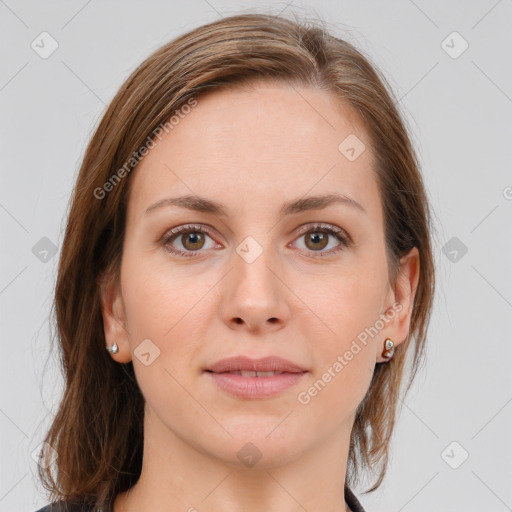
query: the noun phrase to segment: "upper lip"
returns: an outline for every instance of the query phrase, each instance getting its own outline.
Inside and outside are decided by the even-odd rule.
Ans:
[[[243,355],[239,355],[220,360],[207,367],[205,371],[210,371],[216,373],[220,373],[234,371],[250,371],[265,372],[269,371],[295,373],[305,372],[306,370],[298,365],[290,361],[277,356],[269,356],[257,359],[253,359]]]

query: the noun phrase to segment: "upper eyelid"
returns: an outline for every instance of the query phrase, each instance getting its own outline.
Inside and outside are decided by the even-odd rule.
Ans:
[[[332,231],[341,235],[346,235],[348,238],[348,233],[343,229],[331,224],[324,222],[311,222],[300,226],[297,230],[299,236],[308,232],[315,229],[320,230],[325,229],[323,230],[328,230]]]
[[[329,230],[333,231],[332,235],[339,234],[339,236],[343,238],[347,244],[353,244],[352,238],[348,232],[342,228],[329,223],[317,221],[313,221],[302,225],[298,228],[296,228],[298,237],[303,235],[312,230]],[[191,224],[184,224],[166,231],[161,238],[164,241],[187,231],[193,232],[194,230],[203,231],[210,236],[212,236],[218,231],[207,224],[202,224],[195,223]]]

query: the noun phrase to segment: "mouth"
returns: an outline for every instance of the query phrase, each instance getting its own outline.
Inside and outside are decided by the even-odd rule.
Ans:
[[[243,355],[235,355],[216,362],[204,369],[204,374],[208,376],[210,381],[216,384],[217,388],[233,397],[246,400],[262,399],[278,395],[298,384],[308,372],[305,368],[289,360],[276,356],[268,356],[256,359]]]
[[[259,378],[270,377],[287,373],[289,374],[298,373],[304,373],[302,372],[296,372],[274,371],[260,371],[242,370],[222,372],[214,372],[210,370],[206,370],[206,372],[220,374],[238,375],[246,378],[251,377],[257,377]]]
[[[306,369],[295,363],[286,359],[276,356],[268,356],[256,359],[243,355],[236,355],[231,357],[219,360],[205,368],[206,371],[220,374],[223,373],[237,374],[247,377],[252,377],[256,376],[267,377],[275,374],[290,373],[300,373],[306,371]]]
[[[308,372],[307,371],[295,372],[273,371],[260,372],[254,371],[243,371],[215,372],[206,370],[204,373],[208,376],[218,389],[232,397],[245,400],[251,400],[264,399],[284,394],[285,391],[289,390],[298,384]]]

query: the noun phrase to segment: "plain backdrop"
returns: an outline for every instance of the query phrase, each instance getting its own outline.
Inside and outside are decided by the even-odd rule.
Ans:
[[[512,2],[491,0],[455,2],[418,0],[370,1],[321,0],[283,3],[211,0],[167,1],[4,1],[0,2],[0,40],[3,53],[0,72],[1,179],[0,198],[1,253],[0,278],[1,333],[0,454],[0,512],[32,512],[48,502],[36,477],[36,462],[31,455],[42,440],[60,398],[62,382],[55,356],[49,357],[49,313],[68,200],[89,137],[113,95],[135,67],[157,47],[192,28],[224,16],[256,7],[259,12],[295,11],[299,16],[318,16],[328,22],[332,30],[364,51],[383,71],[395,91],[418,151],[436,222],[435,246],[438,289],[428,343],[428,360],[404,404],[393,441],[390,469],[380,489],[367,496],[354,489],[369,512],[474,511],[503,511],[512,509],[512,342],[510,333],[512,313],[512,182],[511,161],[512,133]]]

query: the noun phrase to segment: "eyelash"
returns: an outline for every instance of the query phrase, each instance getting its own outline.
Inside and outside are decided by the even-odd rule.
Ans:
[[[315,223],[311,225],[305,226],[299,230],[298,238],[310,233],[325,232],[335,237],[340,242],[339,246],[328,251],[316,252],[318,251],[310,251],[315,254],[312,258],[330,256],[351,246],[351,238],[343,235],[344,231],[340,229],[330,225],[322,223]],[[184,234],[200,232],[206,234],[212,238],[212,234],[210,230],[200,225],[183,225],[169,231],[161,238],[161,243],[168,252],[181,257],[196,257],[195,254],[202,251],[184,251],[177,249],[169,248],[169,244],[180,235]]]

